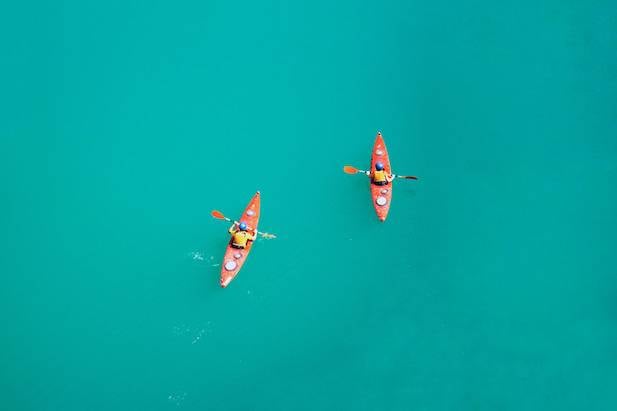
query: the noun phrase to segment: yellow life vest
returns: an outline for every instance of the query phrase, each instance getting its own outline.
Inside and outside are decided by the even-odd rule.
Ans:
[[[247,243],[249,239],[249,235],[248,232],[244,231],[237,231],[233,234],[232,243],[233,245],[238,246],[243,248],[246,247]]]
[[[375,170],[373,174],[373,181],[376,182],[386,182],[387,180],[386,173],[384,170],[378,171],[380,170]]]

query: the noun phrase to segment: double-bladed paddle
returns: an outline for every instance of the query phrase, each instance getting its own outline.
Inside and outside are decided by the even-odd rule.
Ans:
[[[239,224],[238,222],[231,219],[225,216],[221,212],[217,210],[213,210],[211,213],[211,216],[217,219],[235,223],[235,224]],[[276,238],[276,235],[269,233],[258,231],[256,230],[257,234],[261,235],[262,237],[263,238],[268,239],[272,239]]]
[[[343,168],[344,172],[348,174],[356,174],[358,173],[367,174],[367,171],[361,170],[354,167],[353,166],[345,165]],[[418,177],[414,176],[392,175],[396,178],[408,179],[413,180],[418,180]]]

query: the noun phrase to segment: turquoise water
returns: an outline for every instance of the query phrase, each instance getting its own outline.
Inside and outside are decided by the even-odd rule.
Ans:
[[[614,2],[553,1],[537,2],[318,2],[280,2],[35,2],[4,7],[1,19],[0,178],[3,195],[0,204],[0,319],[0,407],[7,410],[613,410],[617,408],[617,256],[617,8]],[[208,216],[212,208],[237,217],[257,188],[262,192],[261,229],[279,234],[278,240],[259,240],[240,274],[225,291],[217,285],[228,225]],[[374,215],[365,178],[341,173],[344,163],[366,168],[376,131],[383,131],[395,173],[420,175],[421,181],[396,181],[389,219],[381,224]]]

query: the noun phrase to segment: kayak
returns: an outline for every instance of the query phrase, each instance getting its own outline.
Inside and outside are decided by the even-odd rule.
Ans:
[[[380,221],[385,221],[387,217],[389,210],[392,197],[392,182],[383,186],[379,186],[372,183],[372,180],[369,180],[373,204],[378,217]],[[384,165],[384,169],[388,175],[392,173],[387,149],[381,132],[378,131],[371,156],[371,162],[370,169],[372,173],[375,169],[375,164],[381,161]]]
[[[243,265],[253,245],[254,241],[249,241],[244,249],[237,249],[232,247],[230,238],[222,263],[220,281],[223,288],[227,287],[238,273]],[[248,226],[249,231],[257,230],[260,212],[260,193],[258,190],[248,204],[239,221],[244,221]]]

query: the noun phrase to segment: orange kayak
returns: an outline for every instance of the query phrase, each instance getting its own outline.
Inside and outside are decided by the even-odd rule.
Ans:
[[[369,181],[374,208],[380,221],[385,221],[387,217],[389,210],[392,197],[392,182],[383,186],[379,186],[372,183],[372,180]],[[384,164],[384,169],[388,174],[392,173],[387,149],[383,138],[381,132],[378,132],[375,141],[371,157],[370,171],[373,172],[375,169],[375,165],[378,161]]]
[[[224,289],[231,282],[238,273],[243,265],[252,247],[254,241],[249,241],[244,249],[237,249],[232,247],[230,239],[223,260],[220,279],[221,285]],[[260,192],[257,191],[245,209],[239,221],[244,221],[248,226],[249,231],[257,230],[260,212]]]

